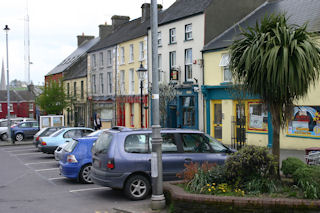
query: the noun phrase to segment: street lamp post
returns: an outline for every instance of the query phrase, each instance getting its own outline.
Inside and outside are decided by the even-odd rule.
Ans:
[[[140,108],[141,106],[140,112],[141,124],[141,128],[143,128],[143,80],[145,79],[145,75],[147,71],[147,69],[143,67],[143,66],[141,61],[140,67],[137,69],[138,77],[140,81]]]
[[[9,25],[5,25],[5,28],[3,29],[6,33],[6,55],[7,75],[7,128],[8,142],[13,143],[15,142],[13,141],[11,141],[11,132],[10,112],[10,92],[9,75],[9,68],[8,51],[8,31],[11,29],[7,26]]]
[[[163,192],[163,182],[162,159],[162,139],[160,131],[161,130],[159,114],[160,114],[159,107],[159,100],[158,63],[158,46],[157,42],[158,34],[158,9],[157,0],[151,0],[151,24],[152,54],[152,144],[151,167],[152,187],[151,208],[154,210],[159,210],[164,209],[165,205],[165,198]]]

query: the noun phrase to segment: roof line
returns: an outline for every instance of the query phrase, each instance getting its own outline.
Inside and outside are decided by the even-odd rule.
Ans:
[[[222,33],[216,37],[204,46],[207,46],[222,37],[229,32],[234,28],[237,26],[241,26],[239,25],[244,22],[246,20],[252,15],[262,8],[263,7],[265,7],[269,2],[267,1],[265,2],[258,7],[243,18],[239,21],[230,27]],[[200,51],[205,52],[210,50],[204,50],[205,48],[204,49]],[[220,47],[220,49],[223,48],[225,47]]]

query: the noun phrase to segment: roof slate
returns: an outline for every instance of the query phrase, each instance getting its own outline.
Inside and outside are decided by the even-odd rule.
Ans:
[[[60,73],[64,71],[70,67],[76,62],[78,61],[80,57],[87,53],[88,50],[100,40],[99,36],[86,42],[81,45],[72,53],[66,58],[58,65],[45,76],[48,76]]]
[[[320,0],[276,0],[278,1],[267,2],[247,16],[242,20],[238,23],[230,28],[220,35],[212,40],[204,47],[203,51],[207,51],[220,49],[225,48],[231,45],[233,41],[240,38],[240,34],[239,25],[243,28],[247,28],[249,26],[253,26],[265,16],[265,14],[280,13],[285,12],[288,18],[288,23],[291,24],[303,25],[304,23],[308,23],[307,30],[311,32],[320,32]]]
[[[35,97],[32,92],[31,92],[27,90],[22,91],[10,90],[10,102],[33,102],[35,101]],[[6,102],[7,100],[7,91],[5,90],[0,90],[0,102]]]

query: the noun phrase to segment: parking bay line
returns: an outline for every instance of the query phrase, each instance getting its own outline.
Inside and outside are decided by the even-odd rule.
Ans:
[[[10,154],[16,156],[29,155],[42,154],[44,154],[42,152],[38,153],[40,152],[37,152],[33,153],[26,153],[16,154],[12,153]]]
[[[68,191],[72,193],[77,192],[87,191],[94,190],[99,190],[106,189],[110,189],[110,187],[99,187],[95,188],[88,188],[84,189],[72,190]]]
[[[43,162],[39,162],[27,163],[23,165],[28,165],[39,164],[52,163],[54,163],[54,161],[47,161]]]
[[[59,168],[50,168],[46,169],[42,169],[34,170],[37,172],[46,171],[55,170],[59,170]]]
[[[12,152],[25,151],[36,151],[36,149],[32,148],[34,149],[19,149],[11,150],[13,149],[9,150],[4,150],[7,152]]]
[[[67,179],[66,177],[58,177],[54,178],[50,178],[47,180],[54,180]]]

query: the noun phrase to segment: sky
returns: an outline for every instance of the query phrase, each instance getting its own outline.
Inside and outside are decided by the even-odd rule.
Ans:
[[[7,69],[6,38],[5,25],[9,26],[8,37],[8,52],[9,78],[10,82],[15,79],[25,81],[25,62],[24,58],[25,52],[25,20],[27,13],[29,17],[30,60],[30,79],[36,85],[42,85],[44,81],[44,76],[61,62],[77,48],[77,40],[76,36],[81,34],[90,35],[97,37],[99,33],[98,25],[107,23],[111,25],[111,17],[114,15],[124,15],[129,16],[131,20],[141,16],[141,5],[144,3],[150,3],[151,0],[92,0],[88,1],[82,0],[6,0],[1,2],[0,13],[0,51],[1,63],[4,63],[5,74]],[[163,5],[163,9],[167,8],[176,1],[174,0],[158,0],[157,3]]]

